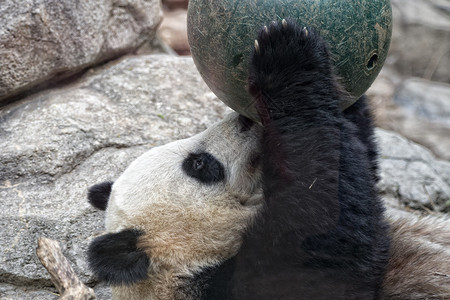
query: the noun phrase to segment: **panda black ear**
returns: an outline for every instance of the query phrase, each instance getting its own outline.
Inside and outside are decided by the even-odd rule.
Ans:
[[[145,252],[137,248],[137,241],[142,232],[134,229],[128,229],[120,232],[107,234],[96,238],[90,245],[88,251],[88,263],[90,268],[96,277],[110,285],[119,285],[123,284],[128,285],[146,279],[148,275],[149,259]]]
[[[112,181],[107,181],[109,182],[105,182],[98,184],[97,184],[89,188],[87,197],[90,204],[96,208],[102,210],[106,210],[111,191],[111,190],[113,183]]]

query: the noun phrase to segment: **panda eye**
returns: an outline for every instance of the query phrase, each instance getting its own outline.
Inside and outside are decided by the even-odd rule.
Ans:
[[[211,184],[223,181],[225,177],[224,172],[224,167],[215,157],[208,153],[203,153],[195,154],[191,153],[183,162],[182,167],[183,171],[189,176],[196,179],[202,183],[207,184]]]
[[[204,161],[200,158],[198,158],[193,161],[193,167],[195,171],[200,171],[204,166]]]

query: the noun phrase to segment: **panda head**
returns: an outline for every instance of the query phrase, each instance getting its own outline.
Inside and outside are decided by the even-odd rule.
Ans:
[[[217,265],[235,255],[241,246],[243,234],[261,209],[263,201],[261,184],[260,155],[260,138],[262,128],[250,120],[235,113],[232,113],[222,121],[196,136],[154,148],[136,159],[114,183],[108,182],[94,186],[89,190],[88,199],[93,206],[106,211],[106,234],[95,239],[89,247],[88,258],[91,269],[98,278],[111,284],[124,286],[144,281],[148,287],[159,277],[172,273],[183,274],[178,276],[188,276],[207,268]]]

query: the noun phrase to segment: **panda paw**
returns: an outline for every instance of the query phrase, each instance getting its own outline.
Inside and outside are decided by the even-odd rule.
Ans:
[[[276,54],[283,54],[287,49],[291,50],[291,48],[297,44],[305,43],[309,38],[309,33],[312,28],[302,27],[302,28],[293,22],[283,19],[280,24],[274,21],[268,26],[270,27],[265,26],[261,29],[257,40],[255,40],[254,49],[255,50],[254,59],[257,60],[267,55]]]
[[[258,37],[254,44],[254,48],[250,59],[249,82],[249,91],[256,100],[256,107],[260,115],[265,108],[272,114],[289,113],[289,110],[297,105],[291,99],[305,99],[314,94],[319,94],[329,85],[335,81],[333,76],[330,57],[326,43],[313,28],[300,26],[293,22],[284,19],[280,22],[273,22],[268,26],[264,26],[259,33]],[[258,101],[259,96],[264,94],[264,109]]]

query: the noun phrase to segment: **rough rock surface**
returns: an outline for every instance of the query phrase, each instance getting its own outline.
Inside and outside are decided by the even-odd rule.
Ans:
[[[38,84],[53,78],[62,78],[89,66],[131,51],[153,37],[162,16],[159,0],[109,0],[87,1],[57,0],[2,0],[0,6],[0,102],[6,98],[26,90]]]
[[[450,85],[416,78],[409,78],[403,79],[390,68],[384,68],[368,93],[371,97],[372,103],[375,108],[376,118],[377,125],[385,129],[395,131],[408,138],[427,147],[438,157],[450,161]]]
[[[394,28],[389,59],[390,63],[393,63],[398,70],[403,75],[420,77],[431,80],[446,82],[450,82],[450,39],[450,0],[392,0]]]
[[[129,57],[93,71],[72,85],[39,93],[0,109],[0,195],[2,203],[0,217],[0,299],[56,299],[49,276],[34,253],[38,236],[46,236],[60,242],[64,252],[82,281],[95,288],[99,299],[111,299],[108,288],[98,284],[87,269],[85,253],[88,244],[96,236],[102,233],[104,213],[96,211],[86,203],[86,189],[93,184],[106,180],[114,180],[133,159],[152,147],[195,134],[221,118],[229,111],[209,90],[199,76],[191,59],[160,55],[150,55],[137,57]],[[379,131],[382,154],[382,193],[396,206],[408,202],[415,206],[444,208],[449,199],[450,163],[436,160],[427,150],[392,133]]]
[[[403,107],[409,112],[424,120],[435,123],[439,123],[446,125],[450,128],[450,84],[439,83],[415,78],[409,78],[400,84],[394,96],[394,103],[399,106]]]
[[[404,111],[403,118],[397,120],[394,125],[397,132],[410,139],[419,142],[431,150],[438,156],[450,161],[450,84],[432,82],[415,78],[410,78],[402,82],[397,88],[393,100],[394,104],[400,109]]]
[[[101,181],[115,179],[133,159],[154,146],[195,134],[222,117],[227,109],[209,90],[198,75],[192,60],[160,55],[128,58],[97,71],[72,86],[44,92],[4,108],[0,112],[0,197],[2,204],[0,215],[0,283],[0,299],[49,299],[49,291],[40,289],[52,286],[49,276],[34,254],[38,236],[45,236],[58,240],[61,244],[66,255],[83,282],[93,285],[93,279],[87,269],[84,254],[89,241],[103,231],[103,213],[96,211],[86,203],[86,188]]]
[[[450,163],[445,161],[437,160],[429,150],[395,133],[380,129],[376,131],[380,148],[380,156],[381,178],[379,186],[382,194],[389,204],[398,207],[402,207],[407,206],[416,209],[423,209],[437,211],[450,211]]]

